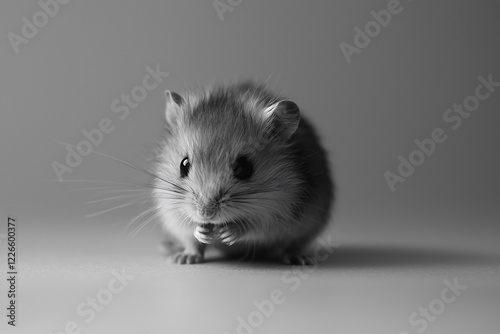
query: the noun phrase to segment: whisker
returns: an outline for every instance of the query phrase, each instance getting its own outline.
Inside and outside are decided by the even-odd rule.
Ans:
[[[86,215],[85,217],[88,218],[94,217],[111,211],[122,208],[123,207],[129,206],[131,205],[143,203],[143,201],[138,201],[136,202],[132,202],[121,205],[95,213]]]
[[[140,231],[143,228],[159,216],[159,213],[156,213],[147,220],[140,225],[133,234],[132,237],[135,237]]]
[[[137,167],[125,161],[111,156],[101,152],[100,151],[92,150],[92,153],[94,153],[99,155],[103,157],[105,157],[122,164],[131,168],[137,171],[141,172],[145,174],[153,177],[173,186],[180,189],[180,190],[184,191],[184,189],[174,183],[164,179],[151,172],[144,169],[140,167]],[[60,144],[65,145],[76,148],[76,146],[71,144],[65,143],[60,141],[56,141]]]
[[[129,189],[117,187],[112,187],[106,186],[108,187],[102,186],[104,187],[95,187],[83,188],[73,189],[70,191],[79,191],[98,190],[105,190],[108,192],[127,191],[150,191],[147,189]]]
[[[99,203],[101,202],[117,200],[117,199],[124,198],[136,197],[140,195],[138,194],[132,194],[128,195],[121,195],[104,198],[96,200],[88,201],[87,204]]]
[[[143,217],[146,216],[152,212],[156,210],[156,207],[153,207],[146,210],[140,214],[135,218],[126,226],[125,231],[126,231],[132,226],[139,220]]]
[[[82,188],[72,189],[69,191],[82,191],[91,190],[118,189],[116,190],[123,189],[127,189],[129,188],[124,187],[127,186],[133,188],[140,188],[139,189],[131,189],[129,190],[140,190],[145,191],[149,189],[155,189],[169,191],[174,191],[180,193],[182,193],[178,191],[165,188],[159,186],[154,184],[128,183],[123,183],[123,185],[110,186],[92,187]]]
[[[115,181],[101,180],[93,179],[95,180],[89,179],[66,179],[61,182],[76,183],[102,183],[109,184],[128,185],[135,185],[132,183],[119,182]],[[57,180],[48,180],[51,181],[59,181]]]

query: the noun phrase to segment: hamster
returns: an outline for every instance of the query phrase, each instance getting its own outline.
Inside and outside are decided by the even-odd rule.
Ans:
[[[203,263],[206,247],[215,247],[228,256],[250,256],[280,261],[289,264],[314,264],[314,258],[306,253],[307,245],[327,226],[334,197],[334,186],[326,154],[311,123],[301,115],[299,108],[295,103],[275,95],[262,85],[251,82],[243,82],[238,84],[214,86],[198,92],[188,91],[182,94],[165,90],[166,104],[165,121],[153,168],[156,177],[152,196],[167,238],[165,244],[171,261],[180,264]]]

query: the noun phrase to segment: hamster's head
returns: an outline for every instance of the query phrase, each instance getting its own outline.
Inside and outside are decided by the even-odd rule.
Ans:
[[[300,122],[300,114],[297,105],[290,101],[274,101],[264,96],[231,91],[225,88],[197,94],[187,93],[183,96],[169,91],[165,92],[166,99],[165,128],[157,156],[155,171],[156,176],[154,194],[158,207],[179,223],[193,225],[211,223],[217,225],[240,221],[270,223],[278,217],[290,217],[300,199],[300,190],[303,185],[298,172],[298,165],[290,140]]]

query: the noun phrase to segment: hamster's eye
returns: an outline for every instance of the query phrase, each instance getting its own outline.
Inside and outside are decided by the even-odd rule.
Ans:
[[[253,171],[253,166],[252,164],[247,157],[243,156],[237,159],[234,164],[233,169],[234,176],[240,180],[245,180],[249,179],[252,175]]]
[[[181,178],[183,178],[187,176],[189,172],[191,166],[188,158],[186,157],[181,161],[180,168],[180,172]]]

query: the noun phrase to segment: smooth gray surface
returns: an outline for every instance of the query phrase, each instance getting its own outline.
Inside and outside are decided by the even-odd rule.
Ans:
[[[498,325],[500,254],[496,253],[430,245],[424,248],[418,245],[386,243],[382,245],[368,242],[335,244],[330,249],[334,252],[316,267],[301,268],[269,263],[245,263],[221,260],[212,255],[205,264],[189,266],[169,265],[151,249],[152,243],[139,238],[126,241],[114,241],[109,249],[111,237],[106,240],[99,238],[92,243],[60,245],[66,251],[52,252],[25,252],[20,270],[19,326],[16,332],[27,333],[57,333],[72,321],[85,333],[238,333],[239,317],[255,321],[254,333],[301,333],[313,331],[317,333],[345,332],[350,333],[494,333]],[[113,277],[113,271],[130,276],[127,285],[108,300],[106,292]],[[280,293],[279,303],[267,307],[268,316],[263,316],[260,324],[255,303],[262,304],[264,300],[270,300],[273,293]],[[457,296],[449,290],[443,295],[447,300],[454,299],[440,308],[443,290],[447,287],[446,281],[460,285]],[[87,298],[95,298],[102,309],[90,318]],[[428,308],[432,321],[423,321],[422,308]],[[416,313],[412,321],[408,320]],[[118,288],[122,285],[113,283]]]
[[[112,269],[126,267],[138,276],[82,333],[139,332],[193,332],[236,333],[237,315],[248,316],[254,299],[263,298],[276,288],[288,289],[280,280],[285,268],[279,267],[212,262],[197,268],[165,267],[154,249],[158,240],[154,221],[129,240],[141,223],[137,221],[127,233],[122,230],[149,205],[134,205],[88,218],[84,216],[124,204],[132,198],[86,204],[109,196],[125,194],[80,189],[113,185],[104,182],[144,182],[149,180],[138,172],[96,154],[88,156],[59,183],[51,165],[55,161],[64,162],[66,150],[59,142],[75,145],[85,138],[81,131],[97,128],[102,119],[109,118],[116,129],[105,136],[96,149],[142,167],[149,166],[144,148],[154,143],[161,126],[165,89],[177,91],[214,82],[251,78],[268,82],[271,88],[294,100],[316,125],[330,154],[338,186],[338,200],[331,227],[327,232],[337,244],[351,246],[305,280],[302,289],[285,294],[288,299],[255,333],[303,332],[318,328],[318,332],[417,332],[408,323],[408,315],[440,294],[444,279],[463,278],[469,287],[425,332],[446,333],[488,332],[498,328],[498,260],[499,249],[500,86],[455,131],[443,118],[446,111],[476,92],[479,75],[500,82],[498,32],[500,27],[497,1],[400,1],[400,11],[348,64],[339,45],[343,42],[354,44],[355,28],[374,20],[370,12],[387,9],[389,1],[243,1],[225,14],[222,22],[211,1],[69,1],[15,54],[8,33],[22,34],[23,16],[31,20],[41,9],[35,1],[2,2],[0,6],[0,205],[1,221],[14,214],[20,222],[19,251],[21,263],[19,333],[56,332],[71,318],[79,319],[73,308],[107,284]],[[397,172],[399,154],[407,158],[416,147],[414,140],[428,138],[434,128],[442,128],[448,138],[392,193],[384,177],[385,171]],[[122,120],[112,109],[112,102],[142,84],[147,67],[170,73]],[[434,248],[447,250],[454,255],[431,252]],[[3,242],[0,255],[5,259]]]

